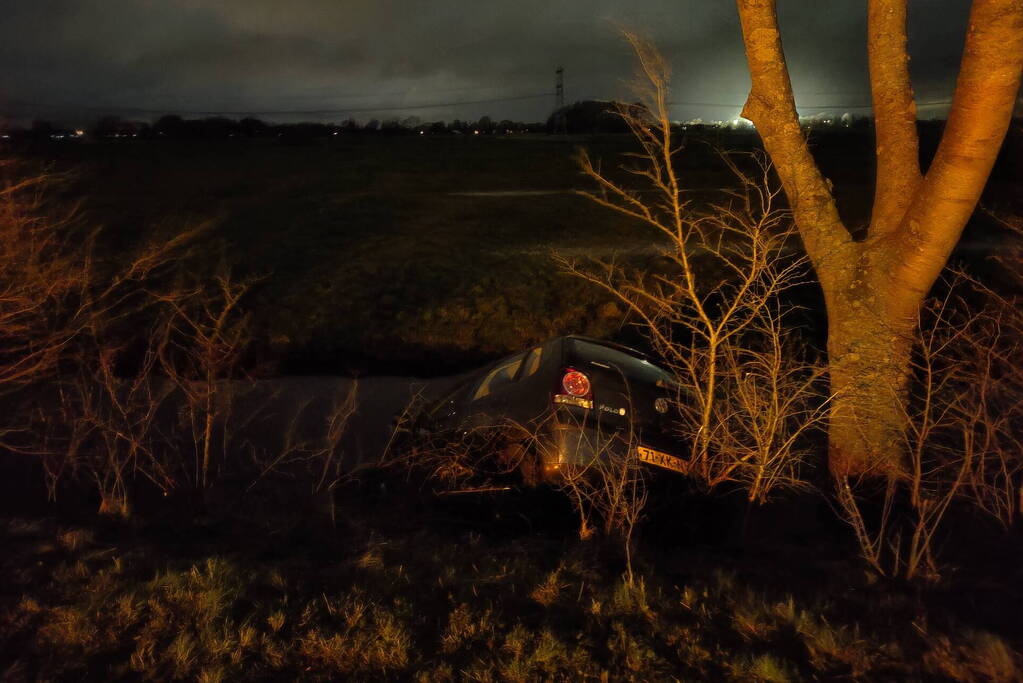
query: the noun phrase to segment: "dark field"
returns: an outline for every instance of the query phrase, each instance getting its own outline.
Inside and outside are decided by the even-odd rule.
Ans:
[[[569,330],[607,335],[621,325],[621,313],[549,264],[547,250],[649,248],[649,234],[570,193],[581,183],[571,158],[576,141],[462,138],[321,140],[301,147],[262,141],[188,146],[153,144],[82,146],[60,160],[82,171],[81,195],[88,197],[85,211],[127,242],[153,230],[177,230],[191,223],[210,221],[210,227],[195,257],[197,270],[225,262],[241,274],[267,276],[249,303],[269,354],[285,361],[284,370],[354,371],[407,369],[429,355],[446,367],[469,364]],[[625,149],[627,140],[602,141],[611,154]],[[545,193],[516,196],[456,194],[515,191]]]
[[[209,227],[193,258],[195,271],[210,271],[223,262],[240,274],[266,276],[247,304],[254,315],[265,357],[281,362],[281,371],[422,373],[425,359],[431,374],[463,368],[562,333],[582,333],[605,337],[621,333],[623,312],[593,288],[557,271],[548,252],[609,257],[616,252],[632,260],[650,260],[658,243],[652,231],[571,193],[576,189],[590,189],[573,159],[577,148],[584,147],[610,167],[625,163],[635,144],[626,136],[562,138],[542,136],[478,137],[400,137],[370,136],[288,145],[265,140],[182,143],[148,142],[67,146],[46,150],[60,168],[74,169],[79,177],[70,194],[83,198],[87,222],[103,224],[118,246],[129,245],[147,235],[207,222]],[[717,157],[713,144],[739,149],[753,145],[751,136],[692,138],[681,158],[685,182],[700,202],[716,197],[735,180]],[[844,205],[852,216],[867,215],[869,156],[858,134],[831,139],[828,153],[842,179]]]
[[[680,477],[652,480],[650,504],[637,542],[635,585],[623,581],[624,561],[614,543],[581,539],[566,498],[542,489],[450,495],[432,482],[390,471],[354,477],[325,498],[299,476],[268,477],[254,488],[227,481],[199,512],[153,492],[128,520],[101,516],[79,482],[50,505],[33,472],[15,468],[0,489],[0,680],[513,680],[918,680],[1011,681],[1023,678],[1023,599],[1019,539],[967,507],[953,510],[940,543],[944,570],[940,583],[912,584],[880,578],[859,561],[855,540],[822,494],[791,495],[760,507],[747,506],[741,491],[693,494]],[[449,375],[556,335],[574,333],[644,344],[622,309],[585,283],[557,270],[549,251],[653,263],[658,245],[650,231],[572,193],[587,186],[572,157],[580,145],[612,167],[634,146],[627,137],[350,137],[290,145],[269,140],[180,143],[142,142],[55,145],[24,152],[31,159],[72,173],[62,198],[79,203],[82,226],[101,226],[98,253],[114,259],[152,237],[206,225],[181,269],[205,278],[223,267],[261,280],[244,302],[255,334],[244,363],[283,391],[280,402],[299,405],[303,390],[320,425],[326,393],[312,390],[341,380],[310,375]],[[810,139],[850,226],[867,221],[872,190],[871,139],[863,131],[840,131]],[[753,149],[754,138],[703,133],[689,140],[680,167],[695,202],[715,200],[733,181],[712,148]],[[988,187],[984,204],[1019,213],[1020,138],[1014,133]],[[982,213],[968,227],[958,257],[980,274],[1002,238]],[[823,339],[817,287],[810,282],[789,295],[810,308],[802,321],[811,341]],[[382,382],[406,390],[404,379],[365,379],[370,403],[384,405]],[[353,433],[373,421],[376,439],[390,415],[367,409],[350,424]],[[259,429],[283,433],[287,425],[280,416],[260,420]],[[924,128],[924,156],[932,154],[936,130]],[[827,473],[811,467],[807,478],[827,484]]]
[[[77,176],[68,194],[82,203],[86,223],[103,225],[106,238],[117,248],[201,223],[208,227],[188,266],[197,272],[210,272],[227,264],[237,274],[265,277],[246,304],[256,322],[259,360],[270,361],[282,372],[438,374],[467,368],[558,334],[578,333],[640,341],[625,328],[624,312],[593,288],[558,271],[549,258],[551,249],[572,256],[620,257],[641,263],[651,260],[658,243],[653,231],[571,193],[590,188],[573,158],[581,146],[611,169],[627,162],[636,145],[628,136],[567,137],[525,136],[352,136],[290,145],[269,140],[178,143],[158,141],[53,146],[31,154]],[[810,138],[825,174],[834,181],[840,208],[849,225],[863,225],[869,216],[873,166],[870,133],[853,129]],[[682,177],[696,202],[716,199],[736,181],[714,149],[750,150],[758,143],[751,134],[704,131],[689,137],[680,159]],[[989,185],[988,200],[1000,204],[1013,201],[1019,140],[1012,137]],[[989,240],[990,226],[981,217],[963,241]],[[923,156],[932,155],[938,130],[923,128]],[[815,289],[801,295],[816,304]]]

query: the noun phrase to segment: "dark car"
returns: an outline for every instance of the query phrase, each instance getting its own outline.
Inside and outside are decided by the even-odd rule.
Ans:
[[[515,426],[523,448],[529,450],[533,481],[555,479],[565,465],[584,465],[595,457],[624,450],[646,463],[682,472],[686,469],[682,445],[672,434],[671,404],[678,398],[674,377],[635,349],[605,341],[577,336],[560,337],[501,360],[472,374],[420,414],[416,430],[420,435],[453,440],[485,430]]]

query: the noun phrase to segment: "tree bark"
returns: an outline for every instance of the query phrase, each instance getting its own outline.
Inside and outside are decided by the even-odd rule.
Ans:
[[[828,311],[828,356],[832,398],[829,425],[829,468],[837,476],[866,473],[896,475],[904,466],[906,414],[905,401],[908,391],[910,356],[915,338],[916,318],[908,319],[894,313],[888,305],[893,296],[886,289],[888,284],[874,275],[876,268],[869,261],[869,254],[863,252],[846,285],[833,295]]]
[[[868,57],[875,128],[876,172],[876,187],[869,234],[874,237],[896,231],[922,179],[919,161],[919,147],[916,119],[916,107],[910,80],[906,30],[907,0],[868,0]]]
[[[945,264],[975,208],[998,154],[1010,123],[1023,69],[1023,0],[974,0],[970,15],[966,41],[952,105],[938,151],[904,216],[897,232],[889,236],[880,236],[878,247],[890,252],[899,267],[893,274],[893,286],[908,288],[921,297],[925,296]]]
[[[853,242],[839,216],[828,179],[823,177],[812,157],[801,129],[776,19],[774,0],[738,0],[744,41],[752,79],[752,88],[741,115],[754,122],[781,180],[807,252],[825,289],[825,297],[839,283],[830,281],[845,266],[853,262]]]
[[[1023,68],[1023,0],[974,0],[954,101],[938,152],[925,177],[920,175],[915,105],[909,77],[906,32],[907,0],[870,0],[868,7],[868,51],[876,130],[877,185],[871,223],[865,241],[855,242],[839,217],[829,182],[819,173],[801,130],[777,23],[775,0],[737,0],[752,85],[743,116],[753,121],[776,168],[793,211],[794,220],[823,289],[829,325],[828,354],[833,399],[829,429],[829,466],[838,477],[900,468],[906,415],[904,401],[910,373],[910,355],[920,308],[958,240],[977,203],[1008,127]]]

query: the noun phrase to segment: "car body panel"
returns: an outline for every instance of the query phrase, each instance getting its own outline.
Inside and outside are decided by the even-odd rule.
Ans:
[[[522,434],[532,434],[531,444],[540,456],[546,471],[554,471],[566,464],[584,464],[599,454],[642,446],[671,457],[646,461],[660,467],[670,461],[678,471],[684,449],[672,435],[671,412],[656,410],[655,402],[673,400],[671,375],[636,350],[608,342],[578,336],[558,337],[490,364],[471,375],[424,412],[423,432],[457,438],[477,429],[513,424],[524,428]],[[592,408],[554,403],[555,396],[563,391],[560,381],[568,368],[585,373],[591,382]]]

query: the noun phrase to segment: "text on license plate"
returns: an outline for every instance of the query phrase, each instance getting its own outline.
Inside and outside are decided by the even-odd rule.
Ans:
[[[686,462],[680,458],[655,450],[640,445],[637,449],[639,458],[641,461],[664,468],[680,472],[686,472]]]

